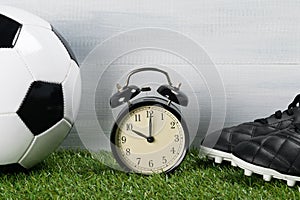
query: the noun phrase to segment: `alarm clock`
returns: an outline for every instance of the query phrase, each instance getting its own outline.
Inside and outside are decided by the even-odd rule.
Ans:
[[[172,85],[170,78],[167,72],[156,68],[147,67],[134,70],[128,74],[126,83],[123,87],[117,84],[118,91],[110,98],[110,105],[113,109],[126,103],[126,105],[117,116],[110,135],[112,153],[121,167],[125,170],[129,172],[139,173],[149,175],[155,173],[169,173],[175,170],[183,161],[187,153],[189,145],[189,135],[187,125],[181,112],[175,105],[188,106],[188,98],[180,89],[181,83],[176,87]],[[152,87],[146,87],[140,88],[134,85],[129,85],[130,79],[134,74],[146,71],[152,71],[161,73],[165,75],[168,83],[158,87],[157,92],[162,97],[150,96],[145,96],[132,101],[132,99],[143,92],[151,91]]]

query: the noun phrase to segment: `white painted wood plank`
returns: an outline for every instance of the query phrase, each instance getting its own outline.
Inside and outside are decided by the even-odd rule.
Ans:
[[[231,125],[269,115],[278,109],[284,109],[292,99],[300,90],[300,81],[298,81],[300,60],[300,2],[296,0],[267,0],[263,1],[257,0],[230,0],[226,1],[214,0],[190,0],[186,1],[168,0],[163,1],[155,0],[148,1],[132,0],[123,1],[115,0],[63,0],[28,0],[24,1],[12,0],[0,0],[0,4],[7,4],[28,10],[50,21],[66,38],[70,42],[81,63],[87,54],[97,45],[113,35],[128,30],[145,27],[159,27],[178,31],[194,40],[205,49],[208,55],[217,66],[223,79],[227,95],[227,112],[226,125]],[[146,56],[141,52],[126,58],[118,60],[115,64],[126,66],[157,62],[172,66],[181,66],[185,64],[181,59],[153,53]],[[209,102],[207,95],[203,95],[203,107]],[[70,139],[66,146],[74,144],[76,139]],[[201,94],[204,92],[200,89],[194,93]],[[192,83],[200,80],[191,78]],[[75,137],[75,132],[69,138]]]
[[[22,1],[14,0],[0,0],[0,4],[6,4],[20,7],[37,14],[53,23],[66,37],[73,47],[76,53],[82,61],[87,53],[100,42],[114,34],[130,29],[144,27],[158,27],[167,28],[181,32],[189,36],[205,48],[214,62],[219,64],[228,63],[299,63],[300,23],[299,11],[300,9],[300,2],[296,0],[268,0],[264,1],[256,0],[250,1],[230,0],[226,1],[214,0],[197,0],[181,1],[171,0],[161,1],[157,0],[147,1],[130,0],[126,1],[110,0],[93,0],[89,1],[79,0],[67,0],[63,1],[55,0],[43,0],[45,1],[33,0]]]

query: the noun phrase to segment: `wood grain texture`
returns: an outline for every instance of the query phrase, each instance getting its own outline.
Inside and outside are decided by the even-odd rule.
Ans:
[[[67,0],[63,1],[53,0],[46,0],[42,1],[34,0],[21,1],[13,0],[0,0],[0,4],[12,5],[32,12],[51,22],[65,37],[70,43],[81,63],[91,50],[106,39],[121,32],[136,28],[149,27],[157,27],[166,28],[180,32],[194,40],[205,49],[207,53],[218,69],[224,82],[227,97],[227,109],[225,126],[229,126],[269,115],[279,109],[285,109],[293,98],[300,90],[300,82],[298,78],[300,74],[299,64],[300,60],[300,19],[299,14],[300,2],[296,0],[267,0],[263,1],[257,0],[247,1],[233,0],[224,1],[216,0],[161,1],[155,0],[150,1],[130,0],[126,1],[108,0],[92,0],[88,1],[80,0]],[[183,62],[177,58],[153,54],[137,55],[118,60],[115,64],[126,66],[143,64],[155,61],[171,66],[184,66]],[[75,131],[73,131],[64,143],[64,147],[77,147],[81,145]],[[210,101],[205,93],[201,103],[203,107]],[[208,127],[201,127],[200,136]],[[201,90],[195,90],[196,94],[201,94]],[[203,114],[210,112],[204,109]],[[101,110],[102,104],[97,109]]]

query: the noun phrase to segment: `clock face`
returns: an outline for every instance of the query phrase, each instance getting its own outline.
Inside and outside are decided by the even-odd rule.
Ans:
[[[186,154],[188,144],[187,130],[185,124],[181,118],[179,113],[174,109],[169,108],[165,105],[158,104],[148,105],[142,104],[144,105],[136,107],[126,114],[116,123],[112,133],[112,139],[114,144],[113,151],[119,162],[123,166],[132,171],[145,174],[148,174],[164,172],[169,172],[178,166],[182,161]]]

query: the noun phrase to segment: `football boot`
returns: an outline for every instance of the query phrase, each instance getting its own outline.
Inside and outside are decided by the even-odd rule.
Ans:
[[[230,161],[233,166],[236,164],[232,161],[232,152],[237,144],[243,141],[246,141],[250,139],[255,137],[268,135],[279,131],[287,128],[291,125],[294,120],[296,116],[300,116],[300,107],[299,109],[300,93],[295,98],[291,104],[289,104],[288,109],[283,112],[279,110],[270,116],[266,118],[257,119],[252,122],[248,122],[235,126],[227,128],[221,129],[223,130],[213,132],[205,137],[200,147],[200,156],[206,156],[211,159],[214,159],[215,163],[220,163],[224,160]]]
[[[244,175],[250,176],[254,173],[262,175],[265,181],[270,181],[273,177],[278,179],[282,179],[287,181],[288,186],[294,186],[297,181],[300,181],[300,123],[293,123],[289,128],[267,135],[253,138],[246,141],[241,142],[237,145],[235,147],[232,154],[233,154],[232,158],[234,163],[241,168],[244,169]]]

